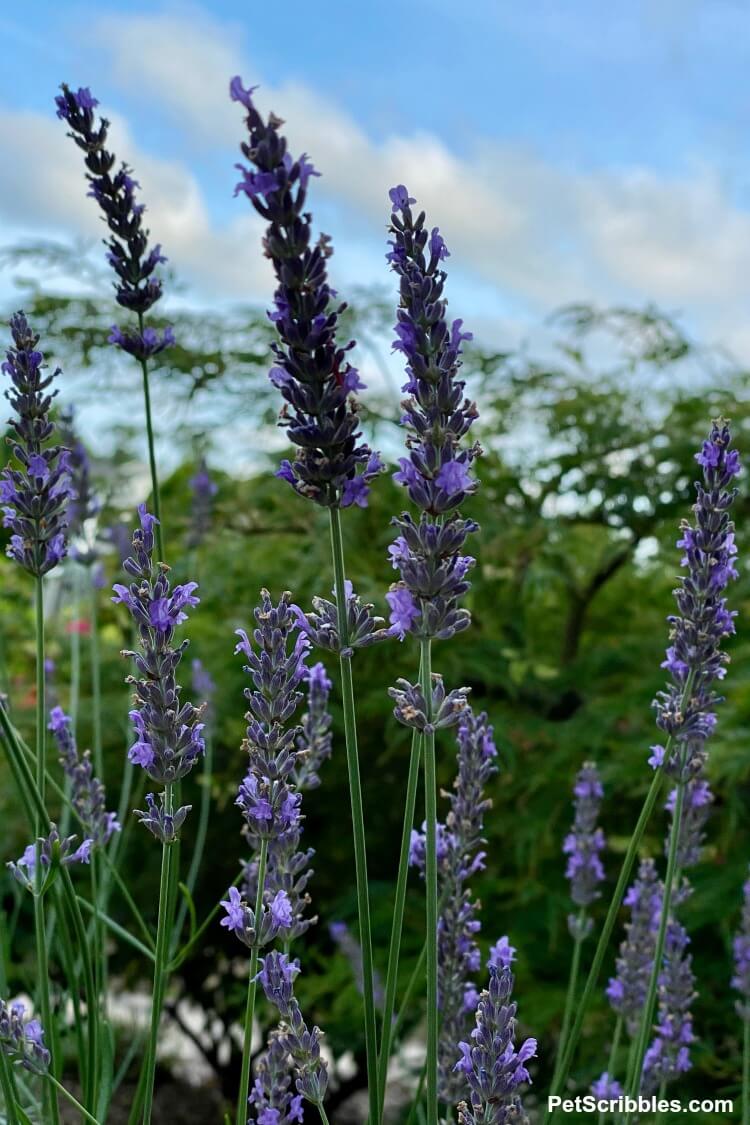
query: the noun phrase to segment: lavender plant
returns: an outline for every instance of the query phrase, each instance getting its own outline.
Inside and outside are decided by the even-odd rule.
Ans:
[[[600,896],[599,885],[604,880],[604,870],[600,856],[606,844],[603,830],[596,825],[603,796],[603,788],[595,763],[585,763],[578,773],[574,787],[574,821],[571,831],[564,840],[563,851],[567,856],[566,877],[570,882],[571,900],[578,908],[577,914],[569,914],[568,926],[574,945],[558,1052],[558,1059],[568,1034],[576,996],[582,944],[591,932],[593,921],[587,914],[587,908]]]
[[[153,563],[155,518],[141,504],[138,510],[140,525],[133,533],[133,552],[123,566],[133,581],[128,586],[116,582],[112,601],[126,605],[134,623],[140,643],[140,652],[125,651],[123,655],[133,660],[138,675],[126,678],[134,689],[135,708],[129,713],[137,738],[128,752],[128,760],[142,768],[150,779],[162,786],[158,803],[151,792],[146,795],[146,811],[136,810],[137,819],[163,844],[150,1038],[145,1066],[144,1124],[151,1119],[158,1033],[167,979],[167,961],[170,948],[174,906],[173,893],[175,843],[191,806],[174,807],[175,785],[188,774],[204,751],[202,709],[180,701],[181,690],[176,680],[176,670],[188,644],[186,640],[174,647],[174,630],[188,618],[187,610],[199,604],[194,581],[172,588],[166,565]]]
[[[86,86],[74,91],[63,82],[61,95],[56,96],[57,116],[69,126],[69,136],[83,153],[90,196],[98,203],[110,233],[105,242],[108,262],[115,274],[115,298],[121,308],[136,314],[138,328],[113,326],[108,341],[131,355],[140,363],[142,375],[154,513],[159,557],[164,559],[159,482],[156,463],[148,364],[148,360],[176,343],[173,332],[168,326],[161,334],[157,329],[145,323],[145,316],[162,296],[162,283],[156,272],[158,267],[167,261],[158,243],[149,249],[149,232],[143,225],[144,205],[136,202],[135,192],[139,185],[133,178],[131,169],[123,162],[115,172],[116,156],[107,149],[109,122],[103,117],[96,123],[94,110],[99,103]]]
[[[670,617],[670,642],[664,664],[672,680],[654,702],[658,727],[666,736],[665,744],[652,747],[650,763],[656,771],[627,850],[571,1032],[561,1058],[551,1095],[557,1096],[567,1077],[574,1051],[643,833],[649,820],[665,773],[677,780],[677,789],[670,837],[664,896],[651,971],[631,1071],[631,1081],[625,1093],[632,1094],[634,1083],[639,1085],[654,1014],[657,985],[670,915],[675,880],[686,784],[700,773],[707,758],[706,743],[716,724],[715,708],[722,700],[713,686],[724,677],[729,656],[721,650],[724,639],[734,631],[734,613],[728,609],[724,591],[736,574],[734,528],[729,515],[737,490],[730,486],[740,470],[739,454],[731,446],[730,426],[721,418],[713,423],[707,439],[695,457],[702,470],[702,481],[696,482],[695,525],[683,522],[678,546],[684,551],[680,562],[685,572],[675,593],[678,613]]]
[[[473,521],[462,519],[457,509],[478,487],[470,472],[473,462],[481,451],[479,445],[463,442],[477,416],[476,406],[464,397],[465,382],[458,377],[461,361],[461,344],[472,336],[463,331],[461,319],[448,324],[444,286],[447,274],[440,264],[450,255],[437,226],[428,233],[424,211],[414,217],[410,206],[416,201],[402,184],[390,189],[392,249],[386,256],[398,278],[400,298],[394,349],[404,353],[407,377],[401,422],[406,427],[408,456],[400,459],[400,469],[394,476],[420,511],[418,522],[406,511],[393,521],[399,533],[388,553],[401,578],[388,593],[392,625],[402,638],[409,632],[420,640],[420,696],[425,705],[426,722],[421,742],[424,759],[425,805],[428,1052],[427,1067],[427,1100],[429,1125],[437,1120],[438,1074],[438,875],[435,747],[432,698],[432,639],[446,639],[469,626],[470,614],[457,603],[470,587],[466,576],[475,559],[460,553],[469,534],[478,528]],[[394,913],[394,932],[391,945],[392,961],[397,962],[404,900],[398,899]],[[391,988],[387,990],[383,1055],[387,1054]],[[410,768],[419,768],[415,745]],[[413,805],[406,810],[405,821],[413,821]],[[407,794],[410,798],[415,786],[407,783]],[[407,858],[402,847],[401,867]]]
[[[10,386],[5,392],[14,413],[9,422],[12,436],[8,438],[17,467],[6,467],[0,476],[0,495],[3,504],[4,526],[12,531],[6,553],[35,579],[36,703],[36,734],[35,785],[37,800],[35,815],[36,854],[34,900],[35,934],[39,997],[43,1023],[49,1027],[51,1020],[46,928],[42,895],[42,845],[49,823],[46,807],[44,578],[66,555],[67,504],[71,494],[68,451],[51,442],[55,430],[49,413],[57,390],[51,390],[53,381],[60,373],[59,369],[47,375],[43,354],[38,347],[39,340],[22,312],[18,312],[10,320],[11,342],[1,371],[10,378]],[[59,1118],[57,1099],[45,1088],[45,1101],[52,1125],[57,1125]]]
[[[469,1099],[458,1106],[458,1125],[501,1125],[528,1122],[517,1089],[531,1080],[525,1063],[536,1055],[536,1040],[528,1037],[517,1051],[515,1045],[516,1003],[510,1001],[513,988],[513,975],[509,968],[490,966],[490,987],[482,992],[476,1011],[476,1025],[471,1034],[471,1042],[458,1043],[461,1055],[455,1067],[465,1075],[470,1089]]]
[[[276,363],[268,375],[285,400],[280,421],[295,449],[294,460],[284,460],[278,473],[301,496],[329,509],[336,606],[335,613],[345,720],[345,738],[350,785],[360,937],[363,951],[365,1033],[371,1120],[379,1120],[376,1068],[377,1056],[371,930],[363,808],[357,744],[354,692],[351,664],[352,647],[340,507],[365,506],[371,480],[384,468],[379,458],[362,439],[354,393],[364,387],[357,371],[346,358],[353,342],[340,346],[336,334],[343,303],[335,304],[336,296],[327,279],[327,261],[331,254],[330,240],[323,234],[313,243],[311,214],[304,210],[310,178],[317,174],[305,154],[294,160],[280,131],[283,121],[272,113],[265,122],[251,99],[255,88],[245,89],[239,76],[230,82],[230,97],[244,106],[249,137],[240,148],[250,166],[240,166],[241,178],[235,192],[245,194],[256,211],[268,222],[263,248],[271,261],[277,281],[273,311],[268,314],[279,335],[274,348]]]

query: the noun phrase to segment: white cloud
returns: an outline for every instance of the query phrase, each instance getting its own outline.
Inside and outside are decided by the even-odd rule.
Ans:
[[[530,320],[570,300],[657,302],[684,310],[698,328],[709,334],[743,322],[750,282],[750,213],[737,206],[713,171],[697,164],[683,175],[669,177],[647,168],[575,170],[554,165],[522,146],[477,140],[473,151],[459,157],[438,137],[421,131],[406,136],[397,130],[375,142],[346,110],[307,85],[266,83],[244,56],[239,29],[215,22],[200,8],[179,6],[158,14],[104,16],[90,31],[92,47],[127,93],[166,114],[197,162],[220,159],[226,171],[228,221],[221,225],[210,213],[197,179],[180,163],[137,152],[122,120],[113,124],[117,147],[135,166],[149,204],[149,220],[180,274],[211,295],[239,297],[268,294],[271,276],[259,250],[260,224],[243,198],[231,210],[232,156],[243,134],[241,108],[228,100],[228,80],[234,72],[262,85],[257,98],[262,109],[274,108],[285,120],[292,150],[309,152],[325,176],[314,184],[317,197],[335,205],[337,230],[355,250],[337,258],[360,280],[385,279],[382,256],[389,186],[404,181],[442,228],[452,253],[451,266],[465,292],[473,276],[486,314],[488,289],[496,295],[498,318],[526,310]],[[58,122],[31,115],[5,113],[0,119],[0,139],[5,157],[0,174],[0,218],[68,226],[78,233],[98,232],[93,203],[82,196],[80,158]]]
[[[163,246],[180,278],[199,287],[205,296],[257,297],[267,294],[271,278],[268,264],[259,252],[262,224],[251,212],[242,212],[221,228],[213,224],[196,178],[178,162],[157,158],[138,150],[123,119],[112,114],[111,148],[134,168],[148,206],[147,223]],[[5,226],[51,234],[61,231],[85,238],[99,238],[105,233],[97,204],[86,195],[82,154],[68,137],[63,123],[35,113],[0,112],[0,150],[5,154],[0,169],[0,222]]]

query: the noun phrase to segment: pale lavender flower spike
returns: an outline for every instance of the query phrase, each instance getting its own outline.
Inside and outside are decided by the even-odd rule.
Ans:
[[[743,888],[743,907],[740,927],[733,941],[734,973],[731,983],[733,989],[737,991],[739,998],[736,1003],[738,1013],[743,1020],[750,1020],[750,876],[746,881]]]
[[[50,1053],[44,1042],[44,1030],[37,1019],[25,1020],[25,1005],[20,1000],[9,1004],[0,998],[0,1049],[10,1062],[19,1064],[25,1069],[37,1074],[45,1074],[50,1064]]]
[[[600,855],[605,845],[604,832],[596,824],[603,796],[603,790],[597,767],[592,763],[585,763],[577,775],[574,790],[574,823],[563,844],[563,851],[568,857],[565,877],[570,881],[572,901],[582,909],[592,904],[600,895],[598,887],[605,877]],[[568,919],[568,925],[572,936],[577,940],[584,940],[591,930],[593,923],[590,917],[571,914]]]
[[[72,728],[72,719],[57,705],[51,710],[48,728],[54,735],[58,748],[63,769],[70,782],[70,794],[73,807],[85,832],[97,846],[106,845],[113,833],[121,829],[116,813],[107,811],[105,806],[106,798],[104,785],[93,773],[90,751],[79,754]]]

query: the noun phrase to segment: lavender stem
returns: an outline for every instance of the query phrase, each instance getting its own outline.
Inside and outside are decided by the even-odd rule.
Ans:
[[[438,877],[437,860],[437,791],[434,729],[425,731],[423,738],[425,794],[425,877],[426,899],[427,1029],[427,1125],[438,1125],[438,1063],[437,1059],[438,1039]],[[428,719],[431,719],[432,695],[431,639],[424,637],[421,641],[421,663],[420,674],[422,689],[428,710]]]
[[[661,972],[667,929],[670,916],[672,893],[678,869],[678,848],[684,799],[685,781],[679,778],[670,834],[668,859],[659,927],[648,989],[639,1027],[639,1031],[632,1069],[625,1091],[636,1098],[640,1089],[643,1064],[652,1027],[659,977]],[[632,1113],[627,1111],[624,1125],[630,1125]]]
[[[157,1043],[167,976],[169,970],[168,959],[171,931],[171,919],[173,851],[173,842],[165,840],[162,844],[162,855],[159,902],[150,1031],[145,1070],[143,1125],[150,1125],[154,1091]],[[167,782],[164,789],[164,808],[167,815],[171,816],[173,811],[172,784]]]
[[[351,804],[360,943],[362,948],[363,986],[370,1125],[376,1125],[380,1120],[377,1071],[377,1040],[374,996],[372,946],[368,886],[364,818],[358,755],[355,706],[351,664],[351,656],[347,654],[348,638],[347,605],[344,558],[340,511],[338,507],[333,506],[329,509],[331,534],[335,596],[337,605],[340,652],[341,685],[344,716],[345,738]]]
[[[153,506],[153,512],[158,522],[155,528],[155,536],[159,561],[164,561],[165,557],[161,514],[160,491],[156,460],[148,366],[145,358],[141,358],[140,363],[142,374],[150,473],[151,477]],[[143,312],[138,313],[139,334],[143,337],[144,327]]]
[[[409,864],[410,840],[414,817],[421,758],[421,734],[414,729],[412,736],[410,761],[407,784],[400,856],[393,911],[393,919],[386,979],[381,1042],[378,1063],[378,1093],[380,1105],[384,1106],[390,1050],[394,1034],[393,1020],[398,979],[398,970]]]
[[[581,952],[582,946],[585,939],[582,935],[584,929],[586,914],[585,907],[580,908],[577,921],[578,935],[574,940],[574,947],[571,962],[566,1000],[558,1048],[558,1059],[553,1078],[553,1085],[558,1081],[561,1055],[567,1039],[573,1012],[575,996],[580,968]]]
[[[39,797],[36,812],[36,849],[34,907],[34,923],[40,1006],[43,1026],[52,1029],[46,930],[41,887],[43,872],[40,838],[46,834],[46,744],[44,607],[43,577],[37,574],[35,585],[36,684],[36,787]],[[59,1110],[57,1097],[45,1085],[44,1094],[45,1107],[49,1110],[51,1125],[59,1125]],[[57,1059],[52,1057],[49,1068],[54,1069]]]
[[[248,1103],[252,1046],[252,1035],[257,982],[259,945],[256,939],[251,951],[246,1009],[244,1023],[242,1066],[236,1116],[236,1125],[246,1125],[248,1112]],[[258,920],[262,917],[268,847],[268,838],[264,835],[260,841],[257,875],[257,887],[254,918]]]

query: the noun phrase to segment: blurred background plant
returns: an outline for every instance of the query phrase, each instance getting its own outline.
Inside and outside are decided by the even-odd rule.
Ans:
[[[476,879],[487,946],[505,932],[519,949],[516,994],[540,1045],[534,1090],[549,1088],[551,1047],[562,1017],[569,957],[568,897],[561,846],[569,823],[572,780],[584,760],[598,763],[606,792],[601,818],[610,846],[604,860],[611,882],[651,775],[645,760],[655,736],[650,704],[664,677],[660,669],[676,568],[677,527],[692,500],[693,458],[712,416],[729,416],[740,453],[750,449],[749,378],[728,356],[687,339],[676,320],[654,309],[574,307],[560,310],[548,325],[556,342],[541,359],[525,350],[500,354],[472,344],[464,368],[481,407],[482,488],[466,509],[481,525],[471,594],[472,630],[435,649],[435,666],[451,684],[466,683],[494,725],[501,769],[489,785],[487,870]],[[329,565],[326,514],[302,503],[272,475],[279,443],[274,396],[267,382],[269,329],[262,309],[207,310],[177,303],[168,312],[180,345],[154,360],[157,439],[164,472],[162,499],[176,581],[198,577],[203,601],[187,627],[192,649],[217,685],[211,718],[214,761],[206,857],[194,891],[199,919],[238,873],[234,843],[241,821],[233,800],[243,764],[243,675],[234,654],[233,629],[247,626],[261,586],[291,589],[302,606],[327,588]],[[116,529],[133,525],[135,505],[148,493],[148,473],[138,424],[140,385],[105,343],[114,313],[94,297],[102,281],[81,248],[38,242],[6,252],[22,291],[18,300],[62,367],[60,407],[76,404],[80,436],[93,450],[92,477],[103,502],[98,526],[111,529],[104,594],[99,607],[104,770],[109,787],[118,786],[128,742],[126,694],[119,651],[130,642],[105,590],[121,576]],[[746,809],[750,793],[750,648],[744,627],[750,588],[744,573],[731,598],[740,615],[722,717],[707,771],[716,800],[708,825],[708,845],[684,913],[698,978],[695,1066],[679,1093],[739,1097],[740,1026],[729,990],[732,940],[750,849]],[[401,813],[409,734],[392,719],[385,690],[397,675],[410,675],[410,657],[394,644],[385,668],[378,650],[358,654],[363,785],[366,803],[376,965],[384,972]],[[221,1046],[245,999],[236,949],[217,922],[176,975],[168,1004],[169,1017],[192,1035],[228,1097],[236,1090],[238,1057]],[[321,786],[306,800],[307,836],[315,848],[314,908],[325,922],[356,919],[341,714],[334,709],[334,752]],[[70,678],[82,684],[78,714],[78,745],[94,741],[87,631],[90,575],[70,559],[49,584],[50,687],[67,707]],[[322,1024],[332,1053],[364,1060],[359,1000],[351,967],[323,924],[310,930],[299,995],[310,1020]],[[397,450],[398,382],[387,359],[391,301],[380,291],[354,293],[350,315],[367,383],[365,425],[387,456]],[[0,690],[9,693],[16,723],[28,734],[33,724],[33,630],[23,579],[3,557],[0,561]],[[385,477],[347,522],[347,558],[355,589],[381,609],[392,574],[386,555],[390,519],[401,503],[397,487]],[[30,911],[4,870],[0,882],[6,921],[0,959],[3,993],[27,990],[33,973]],[[580,1088],[599,1072],[613,1018],[602,994],[588,1021],[573,1074]],[[159,872],[157,851],[131,845],[123,854],[124,874],[145,911],[155,912]],[[17,855],[27,832],[0,759],[0,807],[7,855]],[[412,875],[402,965],[404,987],[421,949],[422,889]],[[120,943],[111,970],[131,986],[142,983],[143,963]],[[215,487],[200,514],[202,533],[196,534],[196,480],[204,461]],[[439,784],[449,786],[454,768],[454,746],[447,736],[438,745]],[[667,814],[661,813],[650,824],[643,850],[660,858]],[[736,514],[741,557],[746,549],[750,498],[742,487]],[[331,1094],[330,1113],[361,1085],[361,1066]],[[208,1032],[195,1037],[186,1010],[202,1010]],[[124,925],[127,917],[114,895],[110,913]],[[193,817],[185,829],[186,855],[199,818]]]

